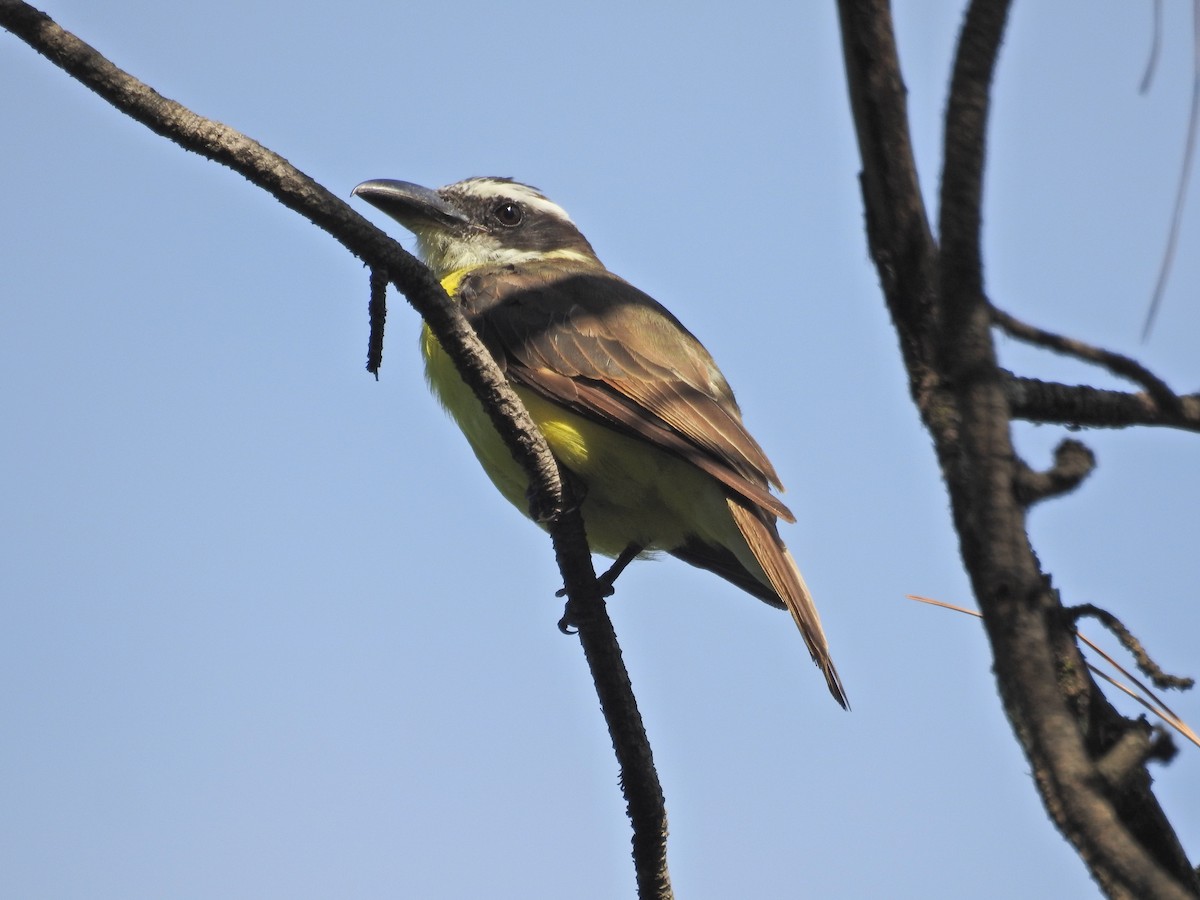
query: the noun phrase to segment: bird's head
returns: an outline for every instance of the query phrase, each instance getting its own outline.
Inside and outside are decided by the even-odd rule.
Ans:
[[[393,180],[371,180],[358,185],[352,192],[395,219],[416,235],[418,252],[439,279],[455,271],[489,265],[506,265],[546,259],[563,259],[591,265],[600,265],[591,246],[561,207],[549,200],[536,189],[506,178],[475,177],[434,190],[406,182]]]

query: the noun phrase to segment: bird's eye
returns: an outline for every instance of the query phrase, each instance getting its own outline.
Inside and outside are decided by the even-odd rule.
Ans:
[[[507,201],[500,204],[494,209],[493,214],[497,221],[502,225],[506,227],[514,227],[518,225],[523,221],[524,215],[523,210],[519,204]]]

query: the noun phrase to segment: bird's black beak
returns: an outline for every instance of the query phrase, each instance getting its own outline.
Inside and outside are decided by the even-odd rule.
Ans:
[[[423,227],[461,227],[470,223],[467,216],[435,191],[415,184],[397,180],[379,179],[364,182],[355,187],[352,193],[389,215],[410,230],[419,230]]]

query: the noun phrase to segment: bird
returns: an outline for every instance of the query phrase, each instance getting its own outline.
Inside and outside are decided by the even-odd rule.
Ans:
[[[415,234],[417,252],[482,339],[581,496],[580,508],[591,551],[616,560],[604,577],[609,585],[630,561],[663,552],[715,574],[770,605],[789,610],[834,699],[845,709],[849,705],[811,594],[778,529],[777,520],[796,521],[790,510],[770,490],[783,490],[774,467],[745,426],[731,387],[706,348],[669,310],[607,268],[564,209],[535,188],[507,177],[473,177],[436,189],[391,179],[368,180],[352,192]],[[419,337],[429,386],[466,437],[483,468],[502,495],[528,516],[528,478],[508,451],[476,396],[466,385],[427,324]]]

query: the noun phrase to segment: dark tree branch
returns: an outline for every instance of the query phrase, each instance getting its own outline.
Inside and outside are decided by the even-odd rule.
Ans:
[[[944,125],[943,163],[939,218],[941,301],[945,317],[941,324],[941,350],[947,354],[949,368],[989,366],[993,350],[986,322],[980,321],[989,308],[983,293],[983,271],[981,253],[983,174],[986,155],[986,129],[990,98],[990,87],[1008,12],[1008,0],[976,0],[969,5],[955,57]]]
[[[838,5],[849,96],[863,164],[860,176],[869,249],[881,279],[885,298],[900,337],[902,353],[910,372],[925,371],[929,354],[925,335],[913,324],[929,320],[934,314],[934,280],[935,248],[916,169],[907,114],[907,91],[901,76],[888,0],[842,0]],[[909,379],[914,399],[920,405],[933,385],[929,378],[917,377]]]
[[[1147,394],[1105,390],[1083,385],[1069,385],[1016,376],[1004,371],[1003,389],[1013,418],[1044,424],[1060,424],[1072,427],[1094,427],[1121,428],[1139,425],[1167,427],[1200,432],[1200,394],[1180,395],[1179,412],[1166,412]]]
[[[1091,450],[1080,442],[1068,439],[1061,442],[1055,450],[1054,464],[1050,469],[1040,472],[1032,469],[1018,459],[1014,489],[1018,500],[1025,508],[1048,498],[1060,496],[1076,489],[1094,469],[1096,464],[1095,457]]]
[[[1181,399],[1160,379],[1132,358],[1038,328],[1023,322],[993,306],[992,315],[994,323],[1007,334],[1015,339],[1104,367],[1112,373],[1142,386],[1162,410],[1175,414],[1181,413]]]
[[[1143,764],[1122,776],[1120,792],[1101,776],[1097,764],[1130,728],[1095,685],[1063,618],[1061,604],[1028,541],[1025,504],[1078,483],[1093,463],[1081,444],[1065,444],[1051,473],[1032,473],[1017,457],[1010,438],[1014,379],[997,366],[980,249],[982,192],[990,86],[1009,9],[1005,0],[978,0],[970,4],[959,39],[946,113],[938,243],[915,225],[921,194],[911,162],[903,88],[887,4],[881,0],[842,0],[839,4],[849,91],[864,166],[861,177],[871,253],[898,332],[914,399],[933,440],[948,490],[963,557],[991,642],[997,680],[1007,714],[1029,759],[1048,813],[1086,861],[1096,879],[1112,897],[1187,897],[1196,881],[1179,843],[1152,794]]]
[[[1151,658],[1141,643],[1115,615],[1092,604],[1081,604],[1064,610],[1073,629],[1079,619],[1085,617],[1094,618],[1116,636],[1122,647],[1133,656],[1140,671],[1149,678],[1159,688],[1164,690],[1169,689],[1184,690],[1192,688],[1195,683],[1194,678],[1169,675]]]
[[[42,13],[20,0],[0,0],[0,24],[120,111],[181,146],[232,169],[334,237],[375,272],[383,272],[425,320],[467,383],[481,400],[505,442],[530,479],[531,505],[549,530],[567,593],[579,613],[579,632],[617,755],[630,818],[634,828],[634,859],[640,898],[672,897],[665,856],[666,820],[665,805],[646,734],[597,581],[580,514],[557,464],[543,438],[481,342],[429,270],[386,235],[319,184],[258,143],[219,122],[203,118],[132,77]]]

